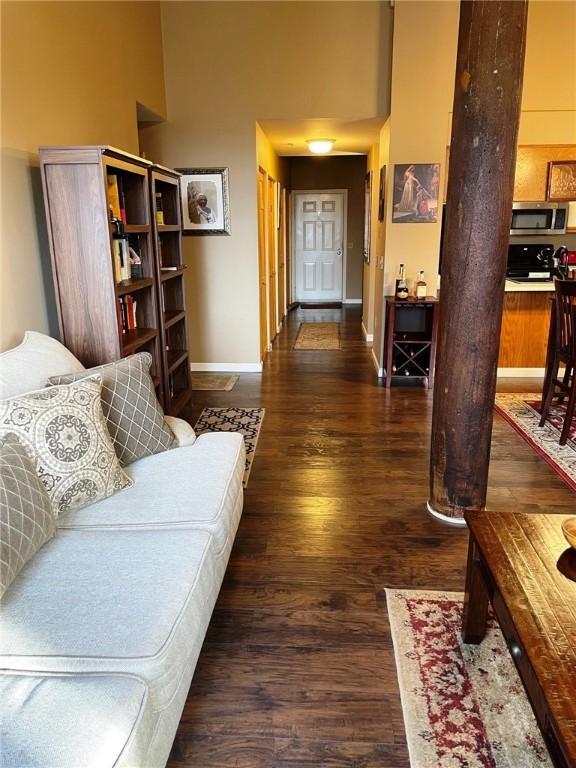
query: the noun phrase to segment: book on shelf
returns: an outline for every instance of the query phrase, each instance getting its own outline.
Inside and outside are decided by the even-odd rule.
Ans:
[[[107,190],[108,202],[111,218],[119,220],[125,225],[127,222],[126,216],[125,199],[121,177],[115,174],[109,174],[107,177]]]
[[[119,332],[123,334],[138,328],[137,315],[137,300],[135,300],[133,296],[128,294],[128,295],[118,298],[116,303]]]
[[[158,225],[164,225],[164,216],[163,207],[162,192],[155,192],[156,214],[156,221]]]
[[[129,246],[127,238],[113,238],[113,245],[114,278],[117,283],[126,281],[131,278],[131,268]]]

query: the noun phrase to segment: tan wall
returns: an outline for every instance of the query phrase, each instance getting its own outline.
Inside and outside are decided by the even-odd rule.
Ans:
[[[258,123],[256,125],[256,143],[257,167],[262,169],[272,178],[276,181],[280,182],[283,187],[287,187],[289,175],[289,162],[287,158],[279,157],[273,147],[270,141]]]
[[[409,283],[415,281],[418,270],[424,270],[425,278],[432,288],[436,288],[440,223],[392,223],[394,165],[405,163],[441,163],[441,181],[445,172],[446,136],[453,91],[459,5],[454,2],[435,2],[399,0],[395,5],[391,116],[381,136],[379,164],[387,164],[386,215],[384,226],[379,228],[382,265],[372,273],[372,290],[374,294],[374,351],[378,366],[382,368],[383,307],[382,296],[391,293],[399,264],[404,262]]]
[[[413,280],[418,270],[423,269],[430,288],[435,288],[439,253],[440,224],[391,224],[392,205],[393,166],[398,163],[441,162],[441,189],[445,190],[447,170],[447,146],[450,142],[451,119],[458,26],[458,3],[453,1],[397,0],[395,8],[392,80],[390,159],[387,189],[387,227],[384,249],[385,267],[383,294],[392,292],[396,270],[400,262],[405,262],[409,279]],[[576,3],[550,0],[531,0],[529,7],[526,58],[519,143],[529,145],[575,144],[576,140]],[[572,150],[564,148],[529,148],[520,147],[515,195],[521,199],[538,190],[540,197],[547,161]],[[381,366],[382,317],[375,298],[374,349]],[[369,285],[376,297],[381,293],[376,272]],[[557,30],[566,30],[559,39]]]
[[[159,2],[10,2],[2,4],[2,276],[0,348],[5,349],[19,342],[26,328],[57,334],[37,151],[39,144],[111,144],[138,153],[136,102],[143,103],[156,114],[165,115],[165,106]]]
[[[221,2],[191,3],[167,2],[162,4],[166,89],[170,121],[143,131],[140,138],[148,156],[170,166],[227,166],[230,170],[232,236],[184,238],[184,257],[188,265],[189,289],[188,304],[193,310],[190,326],[191,361],[218,364],[259,362],[256,172],[257,158],[255,127],[257,120],[318,118],[353,119],[376,117],[386,110],[388,70],[383,66],[386,56],[382,26],[391,23],[391,12],[386,2]]]
[[[290,159],[291,190],[348,189],[348,194],[346,271],[346,292],[344,299],[362,299],[363,246],[364,232],[364,183],[367,167],[367,158],[363,156],[321,157],[316,158],[298,157]]]
[[[518,146],[514,190],[514,200],[521,201],[546,201],[547,193],[548,171],[549,162],[556,160],[571,160],[576,162],[576,144],[566,146]]]

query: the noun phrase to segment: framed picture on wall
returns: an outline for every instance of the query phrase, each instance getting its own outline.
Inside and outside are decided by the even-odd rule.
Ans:
[[[182,174],[180,181],[180,190],[182,209],[184,235],[230,235],[229,191],[228,168],[181,168],[177,171]]]
[[[576,160],[572,161],[553,161],[549,163],[548,174],[547,199],[550,201],[571,201],[576,200]]]
[[[393,212],[392,217],[393,223],[436,223],[438,219],[438,199],[440,172],[440,164],[434,163],[432,164],[400,164],[394,166]]]
[[[386,170],[386,166],[382,166],[380,170],[379,187],[379,196],[378,217],[378,221],[380,222],[384,221],[385,211],[385,190]]]
[[[372,189],[372,171],[369,171],[365,177],[365,197],[364,220],[364,241],[363,252],[364,262],[368,264],[370,262],[371,228],[371,211]]]

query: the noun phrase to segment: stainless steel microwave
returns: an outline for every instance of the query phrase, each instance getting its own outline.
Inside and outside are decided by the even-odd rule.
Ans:
[[[513,207],[510,234],[516,236],[565,234],[566,230],[568,213],[568,203],[542,202],[514,202]]]

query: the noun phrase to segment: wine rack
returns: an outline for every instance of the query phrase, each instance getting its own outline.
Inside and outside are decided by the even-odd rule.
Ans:
[[[385,384],[388,389],[392,384],[413,383],[424,383],[431,389],[433,385],[438,321],[438,300],[432,297],[424,299],[386,297],[386,322],[384,347],[385,361]]]

